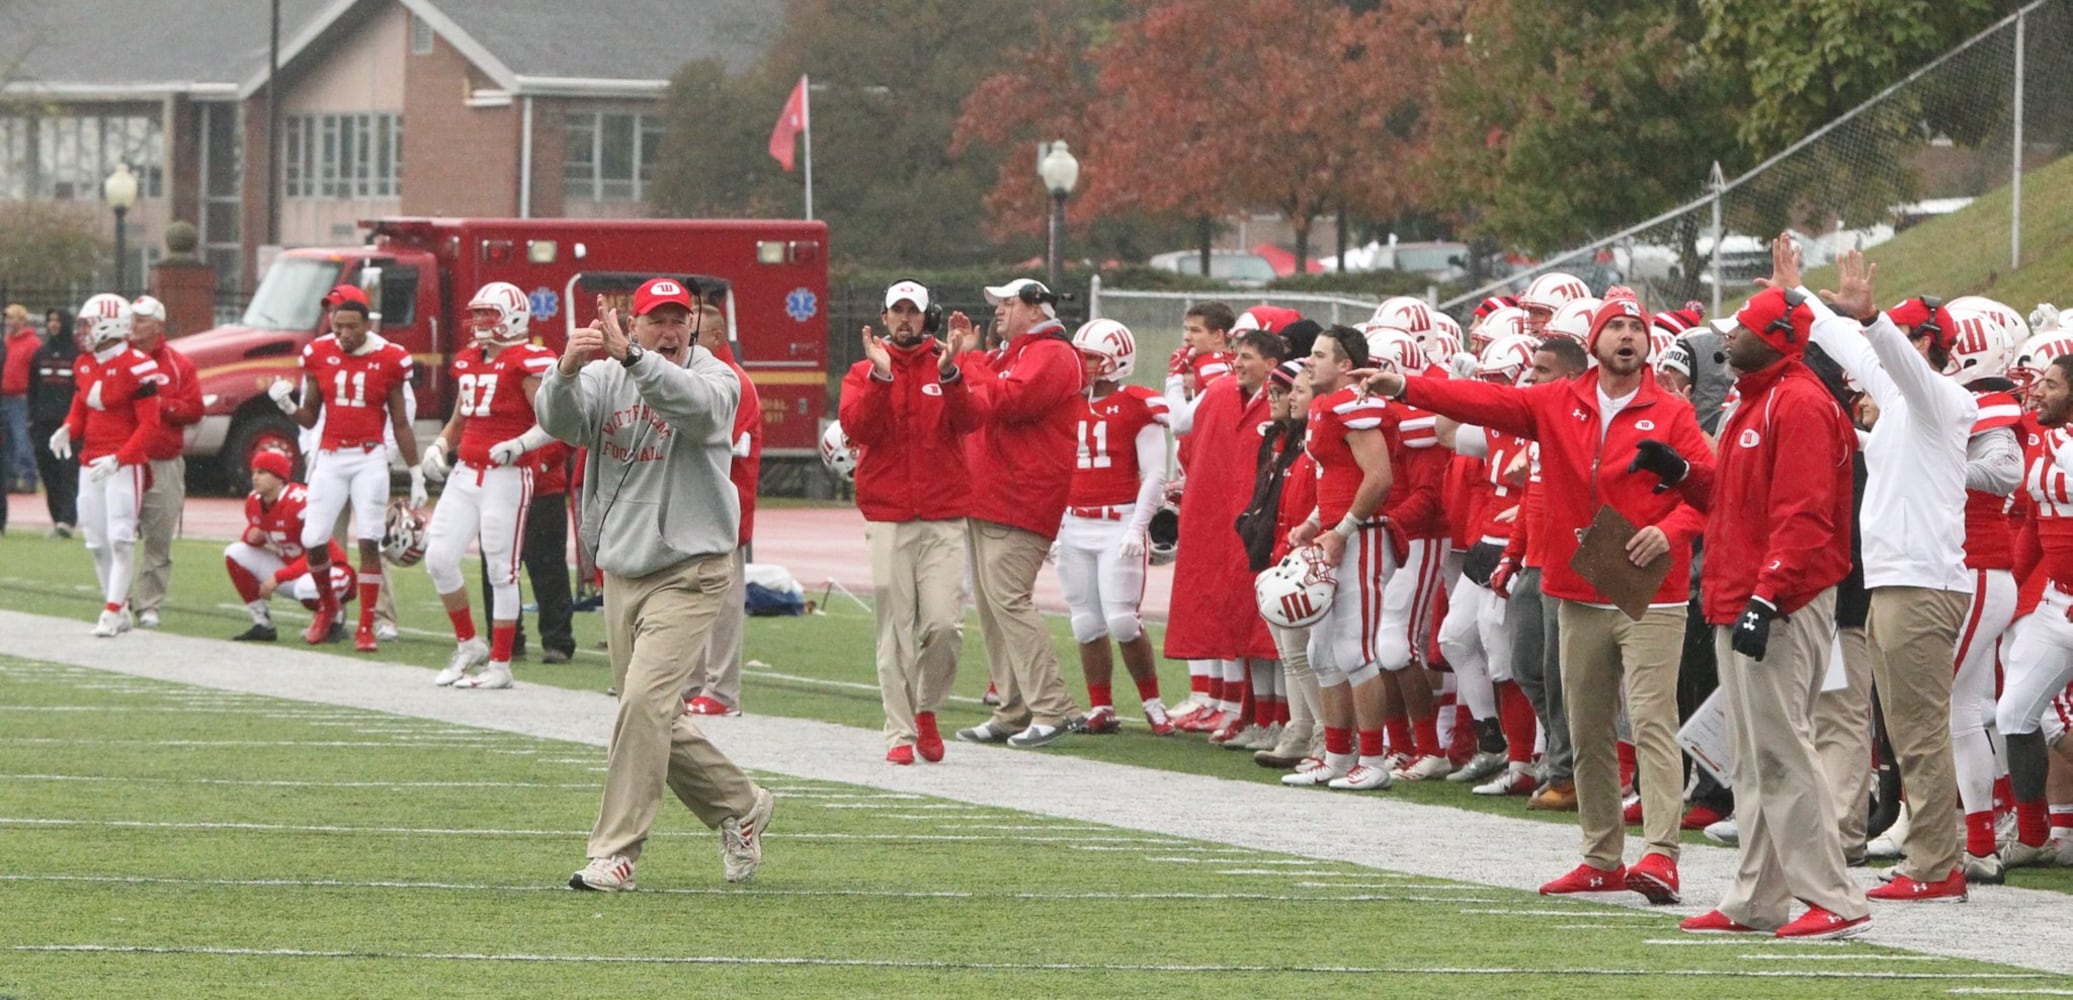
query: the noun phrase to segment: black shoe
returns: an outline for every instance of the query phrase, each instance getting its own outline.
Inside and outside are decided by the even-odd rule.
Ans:
[[[342,621],[334,621],[324,639],[325,644],[343,642],[344,631]]]
[[[233,641],[246,642],[275,642],[278,638],[277,630],[272,624],[254,624],[246,631],[233,637]]]

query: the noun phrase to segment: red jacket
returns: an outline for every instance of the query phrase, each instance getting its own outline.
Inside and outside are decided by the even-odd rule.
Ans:
[[[79,355],[75,364],[76,391],[65,425],[71,436],[74,450],[82,467],[103,456],[115,455],[120,465],[140,465],[148,462],[146,448],[158,431],[161,417],[156,363],[140,352],[126,346],[104,362],[87,352]]]
[[[534,473],[533,495],[535,499],[569,493],[571,473],[571,459],[576,451],[568,445],[556,440],[528,454],[525,459],[533,467]]]
[[[989,487],[972,491],[968,516],[1054,538],[1064,515],[1077,458],[1075,399],[1084,385],[1083,364],[1057,320],[1049,320],[1010,340],[997,352],[970,351],[957,358],[960,376],[942,386],[955,421],[976,423],[978,428],[965,439],[968,468],[972,480]]]
[[[1689,602],[1691,545],[1704,528],[1704,518],[1675,491],[1654,493],[1655,476],[1626,470],[1641,439],[1654,438],[1671,444],[1698,469],[1710,469],[1713,458],[1689,402],[1661,391],[1645,367],[1635,397],[1615,415],[1601,443],[1597,372],[1587,372],[1564,381],[1521,387],[1500,386],[1476,381],[1410,377],[1404,400],[1455,419],[1530,438],[1539,443],[1546,503],[1543,524],[1548,534],[1542,585],[1544,594],[1560,599],[1599,604],[1611,603],[1568,565],[1578,548],[1577,532],[1590,524],[1599,506],[1608,505],[1639,527],[1656,526],[1668,536],[1672,564],[1651,604],[1680,606]]]
[[[722,357],[738,377],[741,391],[733,433],[733,445],[736,451],[730,462],[729,479],[737,489],[740,511],[738,526],[738,545],[748,545],[753,539],[755,507],[759,490],[760,464],[763,448],[763,415],[759,395],[749,374],[729,357]]]
[[[1277,654],[1254,601],[1254,576],[1234,521],[1249,500],[1254,482],[1259,427],[1269,419],[1268,393],[1262,388],[1246,397],[1235,377],[1219,378],[1199,395],[1187,439],[1196,442],[1179,510],[1179,545],[1173,565],[1173,594],[1162,653],[1169,659],[1219,659],[1255,656],[1272,660]],[[1315,467],[1307,475],[1313,505],[1315,501]]]
[[[0,396],[22,396],[28,392],[33,365],[31,360],[44,343],[38,327],[25,326],[7,337],[0,349]]]
[[[184,448],[184,432],[187,427],[200,422],[204,410],[198,375],[192,361],[167,342],[162,342],[158,348],[147,355],[157,362],[161,421],[156,432],[146,446],[148,459],[159,461],[180,458]]]
[[[1713,465],[1693,464],[1692,473],[1678,491],[1709,512],[1701,577],[1702,612],[1713,625],[1733,625],[1752,596],[1762,598],[1789,616],[1849,573],[1852,506],[1852,459],[1857,446],[1854,427],[1820,380],[1801,362],[1789,359],[1737,380],[1740,402],[1719,429],[1720,454]]]
[[[844,432],[861,454],[854,473],[858,508],[868,522],[897,522],[956,519],[966,516],[970,508],[970,483],[962,438],[978,426],[977,414],[969,408],[953,415],[937,373],[942,343],[931,338],[909,349],[887,342],[892,361],[892,379],[874,379],[869,360],[854,364],[843,380],[838,413]]]

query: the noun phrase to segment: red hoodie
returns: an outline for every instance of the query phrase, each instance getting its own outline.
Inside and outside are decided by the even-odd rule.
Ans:
[[[1055,538],[1067,504],[1078,452],[1076,402],[1084,381],[1083,364],[1058,321],[1048,320],[1009,341],[997,352],[968,351],[957,359],[960,376],[942,385],[955,422],[977,422],[978,428],[966,438],[966,456],[971,479],[988,487],[972,491],[970,517],[1033,532],[1047,539]]]
[[[1403,398],[1412,405],[1460,420],[1532,439],[1540,445],[1546,505],[1543,522],[1549,536],[1542,592],[1555,598],[1603,605],[1611,602],[1569,567],[1578,546],[1577,532],[1591,524],[1599,506],[1608,505],[1639,527],[1656,526],[1668,536],[1672,564],[1651,604],[1683,606],[1689,601],[1691,544],[1704,527],[1704,518],[1674,491],[1654,493],[1655,475],[1626,472],[1640,439],[1667,441],[1697,469],[1709,469],[1714,459],[1688,402],[1662,391],[1645,367],[1636,394],[1613,418],[1602,440],[1597,371],[1589,371],[1567,380],[1522,387],[1499,386],[1476,381],[1410,377]]]
[[[873,378],[871,361],[857,362],[844,377],[838,413],[845,434],[860,453],[854,479],[858,506],[867,521],[890,522],[957,519],[966,516],[970,507],[970,483],[962,438],[978,425],[972,410],[953,415],[937,375],[942,343],[930,338],[908,349],[887,341],[893,372],[891,380]]]
[[[147,355],[157,363],[161,420],[158,429],[147,446],[147,457],[157,462],[179,458],[183,452],[185,428],[201,421],[204,409],[199,379],[194,365],[184,354],[164,341],[158,348]]]

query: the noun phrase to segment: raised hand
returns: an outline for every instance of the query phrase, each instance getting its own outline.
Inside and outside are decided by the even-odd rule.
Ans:
[[[1844,251],[1838,258],[1838,291],[1819,290],[1820,297],[1842,314],[1861,320],[1872,317],[1876,312],[1874,287],[1877,265],[1869,262],[1860,250]]]
[[[891,356],[882,339],[874,333],[867,324],[861,330],[861,338],[864,355],[872,364],[874,374],[881,379],[891,379]]]

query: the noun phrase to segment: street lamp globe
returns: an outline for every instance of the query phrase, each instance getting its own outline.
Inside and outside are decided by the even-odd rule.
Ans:
[[[117,169],[104,182],[103,188],[104,198],[108,205],[118,212],[125,212],[135,204],[138,194],[138,179],[125,162],[118,164]]]
[[[1048,153],[1043,157],[1039,165],[1039,175],[1053,197],[1063,197],[1071,192],[1076,184],[1080,168],[1078,160],[1071,153],[1065,140],[1051,142]]]

